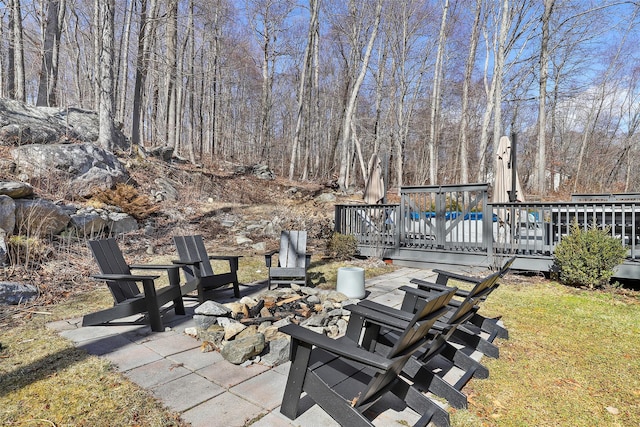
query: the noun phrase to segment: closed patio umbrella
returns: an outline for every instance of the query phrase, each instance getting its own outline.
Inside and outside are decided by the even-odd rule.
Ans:
[[[385,186],[384,182],[381,162],[377,155],[374,153],[371,158],[368,167],[369,175],[365,186],[364,197],[365,204],[375,204],[382,203],[385,196]]]
[[[508,192],[512,191],[513,185],[512,176],[513,176],[511,168],[516,166],[511,164],[511,142],[507,136],[502,136],[499,141],[496,157],[495,179],[494,184],[492,201],[495,203],[505,203],[510,201]],[[524,201],[524,194],[521,187],[518,176],[516,171],[516,181],[515,185],[516,195],[516,199],[519,203]]]
[[[516,180],[515,186],[513,184],[513,173],[512,168],[517,166],[512,165],[511,142],[507,136],[502,136],[499,141],[496,157],[495,177],[492,200],[495,203],[505,203],[510,202],[509,193],[515,187],[516,192],[515,200],[519,202],[524,202],[524,194],[521,187],[517,173],[515,174]],[[513,227],[516,224],[512,222],[509,214],[510,210],[504,209],[497,209],[496,212],[501,224],[508,223]],[[498,232],[498,242],[507,242],[510,240],[509,235],[512,233],[500,225]],[[519,209],[516,215],[519,216]],[[504,231],[508,234],[503,235]]]

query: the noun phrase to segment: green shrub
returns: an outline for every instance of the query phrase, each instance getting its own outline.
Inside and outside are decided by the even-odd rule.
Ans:
[[[330,240],[327,248],[331,256],[337,259],[341,259],[341,260],[353,258],[358,252],[358,242],[354,235],[346,235],[339,233],[334,233]]]
[[[554,251],[555,263],[558,269],[560,282],[566,285],[577,286],[585,286],[591,289],[607,286],[613,274],[613,269],[624,261],[626,250],[622,245],[620,240],[610,235],[610,228],[599,229],[595,224],[584,230],[576,221],[572,224],[570,233],[562,238]]]

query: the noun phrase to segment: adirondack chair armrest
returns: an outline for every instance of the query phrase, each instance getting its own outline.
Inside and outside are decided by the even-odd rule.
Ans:
[[[414,278],[409,281],[412,283],[418,285],[418,289],[427,290],[443,291],[455,289],[451,287],[419,279]],[[458,292],[467,292],[462,290],[458,290]],[[416,289],[414,288],[407,288],[410,289]]]
[[[433,272],[438,274],[438,282],[440,282],[440,275],[448,280],[452,279],[465,282],[477,284],[483,280],[482,278],[476,278],[463,275],[438,269],[434,269]]]
[[[272,259],[273,255],[280,252],[277,250],[273,250],[275,251],[271,251],[264,254],[266,267],[270,268],[272,265]]]
[[[172,260],[172,263],[178,266],[179,267],[187,265],[195,265],[200,263],[201,262],[198,258],[198,260],[184,259],[180,259],[176,260]]]
[[[411,287],[407,286],[403,286],[398,289],[405,291],[404,292],[407,294],[413,295],[419,298],[425,299],[432,296],[432,292],[422,289],[418,288],[418,289]],[[454,295],[460,296],[465,298],[469,295],[469,291],[459,290],[459,289],[454,292]],[[460,306],[460,300],[452,299],[448,303],[449,306]],[[457,288],[446,287],[441,290],[452,290]]]
[[[291,336],[293,339],[310,344],[351,360],[358,362],[383,371],[388,370],[391,366],[393,361],[359,347],[349,341],[332,339],[325,335],[319,334],[303,327],[294,324],[290,324],[279,328],[280,331]]]
[[[149,270],[165,270],[178,269],[182,266],[179,265],[171,264],[162,265],[160,264],[146,264],[142,265],[140,264],[137,264],[133,265],[129,265],[130,269]]]
[[[97,274],[95,275],[91,275],[91,277],[98,280],[117,281],[132,281],[141,282],[147,280],[154,280],[161,276],[157,275],[142,275],[120,274]]]
[[[238,270],[239,264],[239,258],[243,257],[239,255],[210,255],[207,257],[211,260],[217,260],[226,261],[229,263],[229,267],[232,272]]]
[[[411,317],[411,314],[408,319],[396,312],[400,311],[389,307],[383,306],[379,308],[390,308],[389,312],[379,310],[374,306],[370,307],[366,305],[361,305],[362,302],[358,304],[351,304],[344,307],[345,310],[349,310],[351,314],[360,316],[369,322],[395,329],[402,329],[406,328],[407,324]]]
[[[211,260],[238,260],[243,255],[210,255],[207,257]]]

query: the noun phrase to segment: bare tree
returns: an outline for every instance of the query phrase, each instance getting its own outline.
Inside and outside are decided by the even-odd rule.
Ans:
[[[298,161],[300,149],[300,144],[303,116],[303,110],[306,104],[307,108],[312,102],[312,98],[306,95],[311,93],[312,71],[314,48],[318,31],[319,0],[310,0],[310,19],[306,45],[303,60],[298,88],[297,105],[296,124],[294,136],[291,147],[291,156],[289,166],[289,179],[293,179],[294,175],[296,162]],[[305,151],[305,165],[308,161],[309,152]]]
[[[37,101],[37,106],[57,106],[56,90],[57,90],[59,55],[62,24],[66,8],[66,4],[65,0],[49,0],[47,3],[47,16],[44,39],[41,70]]]
[[[116,95],[118,104],[117,115],[119,121],[124,122],[127,107],[129,80],[130,45],[131,35],[131,24],[137,0],[130,0],[128,9],[125,12],[125,20],[120,41],[120,53],[118,56],[117,78],[115,78],[116,86]]]
[[[167,0],[167,42],[166,46],[167,56],[167,65],[165,101],[166,109],[166,133],[165,138],[167,146],[172,147],[176,147],[177,106],[177,85],[178,57],[178,0]]]
[[[146,81],[150,52],[150,46],[154,31],[157,0],[151,0],[147,9],[147,0],[141,0],[138,41],[138,48],[136,64],[136,74],[133,99],[132,126],[132,149],[136,150],[142,146],[141,135],[142,137],[142,116],[144,89],[146,85]]]
[[[10,10],[9,15],[9,42],[7,80],[7,91],[10,98],[22,101],[26,101],[25,81],[24,48],[22,14],[20,0],[9,0],[8,5]]]
[[[538,118],[538,145],[537,178],[536,188],[539,194],[545,193],[546,164],[546,107],[547,87],[549,60],[549,46],[550,32],[549,27],[551,15],[555,4],[555,0],[544,0],[544,11],[541,19],[542,25],[542,30],[540,50],[540,64]]]
[[[268,161],[270,157],[272,130],[272,98],[277,59],[281,54],[279,47],[279,38],[284,30],[284,22],[292,9],[292,3],[288,0],[247,0],[247,6],[250,16],[250,24],[259,41],[262,51],[261,69],[262,73],[262,90],[260,118],[260,126],[258,138],[258,143],[261,148],[260,159]]]
[[[360,88],[364,80],[378,30],[381,18],[382,10],[382,0],[377,0],[372,28],[361,65],[359,74],[350,92],[344,115],[342,127],[342,148],[338,181],[338,184],[341,190],[346,190],[348,186],[348,166],[350,162],[349,149],[349,141],[350,141],[353,116]]]
[[[469,41],[469,50],[466,62],[461,97],[461,111],[459,137],[459,144],[460,180],[463,184],[469,182],[469,169],[467,128],[469,123],[469,91],[471,86],[478,42],[479,42],[480,22],[482,11],[483,0],[476,0],[476,4],[473,23]]]
[[[429,137],[427,146],[428,150],[428,159],[429,183],[434,186],[437,182],[437,171],[438,167],[436,154],[437,148],[437,141],[441,95],[441,90],[443,75],[443,65],[446,42],[446,25],[449,6],[449,0],[445,0],[443,7],[439,34],[438,39],[438,46],[434,71],[434,76],[432,84],[430,112],[429,119]]]
[[[393,133],[393,138],[389,143],[393,161],[390,169],[395,177],[395,183],[399,191],[404,182],[405,160],[405,149],[412,129],[416,106],[423,102],[420,95],[423,91],[423,82],[430,57],[429,53],[433,43],[424,43],[425,37],[428,32],[428,22],[430,15],[423,2],[412,0],[404,0],[388,4],[385,20],[385,36],[389,51],[389,83],[385,84],[383,80],[383,65],[387,61],[381,61],[379,68],[376,89],[376,122],[375,134],[377,143],[382,133],[381,126],[379,122],[379,103],[391,101],[390,112],[394,121],[387,133]],[[390,101],[387,92],[393,93]]]
[[[100,0],[98,10],[99,18],[102,23],[102,31],[101,35],[102,39],[100,54],[100,67],[99,72],[100,78],[99,129],[98,144],[108,150],[113,150],[115,133],[113,107],[114,109],[113,83],[114,31],[115,0]]]

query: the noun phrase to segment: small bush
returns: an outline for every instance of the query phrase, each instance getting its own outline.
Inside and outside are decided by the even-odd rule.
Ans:
[[[354,236],[350,235],[346,235],[338,233],[334,233],[331,237],[328,246],[328,250],[332,257],[343,260],[352,258],[358,253],[357,244],[357,240]]]
[[[108,189],[97,192],[93,197],[92,203],[99,202],[109,205],[118,206],[124,212],[138,220],[142,220],[147,218],[158,210],[160,206],[154,205],[153,201],[147,196],[139,194],[136,188],[127,184],[118,184],[114,190]]]
[[[559,271],[560,282],[566,285],[577,286],[585,286],[591,289],[607,286],[613,274],[613,269],[624,261],[626,250],[618,239],[610,235],[610,228],[600,229],[596,225],[592,225],[586,230],[582,229],[576,221],[572,224],[570,234],[563,237],[557,246],[554,253],[555,263]]]

